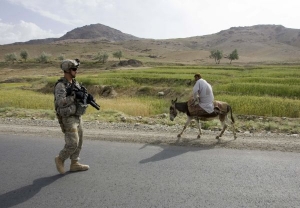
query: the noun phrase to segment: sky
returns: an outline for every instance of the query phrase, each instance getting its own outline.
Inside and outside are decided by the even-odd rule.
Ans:
[[[213,34],[234,27],[240,27],[258,25],[281,25],[287,28],[300,29],[300,0],[294,0],[277,1],[271,0],[204,0],[0,0],[0,45],[18,42],[23,42],[35,39],[54,38],[60,37],[73,29],[87,25],[99,23],[110,27],[131,35],[142,38],[160,39],[183,38]]]

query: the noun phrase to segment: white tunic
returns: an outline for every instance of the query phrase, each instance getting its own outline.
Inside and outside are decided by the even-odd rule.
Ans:
[[[199,103],[200,107],[206,111],[206,112],[211,113],[214,111],[214,104],[213,106],[214,97],[211,85],[205,80],[203,79],[198,79],[193,88],[193,92],[194,100],[198,100],[197,97],[201,98]]]

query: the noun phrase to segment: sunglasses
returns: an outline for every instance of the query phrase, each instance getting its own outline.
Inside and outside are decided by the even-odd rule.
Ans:
[[[77,68],[71,68],[72,71],[77,71]]]

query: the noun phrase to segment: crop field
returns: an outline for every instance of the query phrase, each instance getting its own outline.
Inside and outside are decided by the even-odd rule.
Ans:
[[[148,96],[152,95],[150,103],[161,99],[157,97],[157,92],[162,91],[168,92],[165,97],[166,103],[170,103],[170,99],[177,97],[179,101],[185,101],[190,97],[193,84],[193,74],[200,73],[202,77],[212,84],[216,101],[217,100],[227,101],[233,108],[236,114],[247,115],[269,116],[299,118],[300,116],[300,67],[296,66],[280,66],[248,67],[188,67],[161,67],[148,69],[130,70],[108,71],[91,76],[82,76],[82,82],[91,85],[111,85],[117,90],[123,91],[137,89],[145,93],[140,93],[138,97]],[[163,113],[166,109],[161,105],[161,109],[152,112]]]
[[[250,115],[274,117],[300,118],[300,66],[278,65],[274,66],[167,66],[148,68],[134,68],[107,70],[90,69],[84,73],[84,68],[78,75],[77,80],[85,85],[89,90],[93,86],[97,85],[102,86],[112,86],[117,93],[117,97],[111,98],[98,96],[96,91],[90,91],[95,97],[97,101],[101,106],[101,110],[97,111],[89,106],[86,117],[94,119],[100,118],[113,121],[115,117],[121,115],[151,117],[162,114],[168,113],[171,100],[176,98],[180,101],[187,101],[191,94],[194,82],[193,77],[195,73],[200,73],[204,79],[211,83],[216,100],[227,101],[232,107],[235,115]],[[44,117],[55,118],[53,107],[53,94],[51,90],[57,80],[61,74],[56,72],[58,69],[50,66],[48,71],[53,72],[46,76],[40,71],[36,69],[36,73],[26,73],[26,70],[22,70],[14,69],[12,74],[9,78],[0,82],[0,116],[25,116],[29,114]],[[165,92],[163,97],[158,96],[158,92]],[[0,68],[0,72],[5,69]]]

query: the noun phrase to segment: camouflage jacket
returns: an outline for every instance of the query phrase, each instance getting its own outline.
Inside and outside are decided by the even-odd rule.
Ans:
[[[54,100],[55,110],[57,114],[63,117],[74,116],[72,115],[77,115],[79,116],[83,114],[85,112],[80,112],[80,114],[78,115],[78,108],[82,106],[79,106],[79,101],[75,98],[75,94],[73,90],[70,95],[67,95],[67,88],[71,88],[71,84],[66,78],[62,77],[62,78],[58,80],[55,86],[54,91]],[[77,87],[81,88],[78,82],[74,79],[73,80],[74,83]]]

